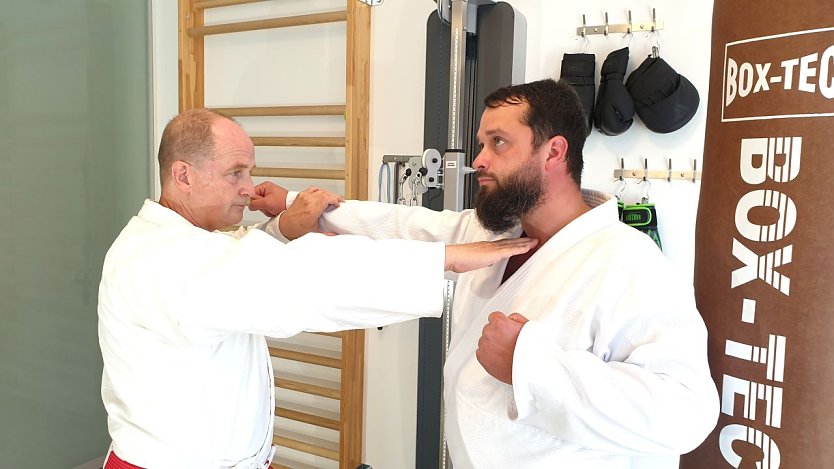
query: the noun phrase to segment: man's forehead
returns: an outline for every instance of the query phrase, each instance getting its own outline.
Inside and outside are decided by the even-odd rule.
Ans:
[[[251,140],[246,141],[236,142],[221,141],[217,142],[213,156],[211,159],[214,164],[225,169],[236,169],[251,168],[255,166],[254,146],[252,145]]]
[[[522,123],[522,117],[527,108],[527,103],[521,103],[519,104],[504,104],[494,107],[487,107],[484,111],[482,119],[498,119],[515,120]]]
[[[216,158],[218,163],[229,168],[240,168],[253,167],[255,164],[254,152],[239,148],[227,148],[227,149],[216,152]]]
[[[515,105],[503,105],[496,107],[490,107],[486,108],[482,116],[478,133],[487,135],[503,131],[517,130],[528,127],[524,124],[523,115],[526,104],[521,104]]]
[[[219,118],[214,121],[213,130],[216,146],[223,149],[225,153],[232,152],[252,152],[254,148],[251,139],[241,127],[233,121],[223,118]]]

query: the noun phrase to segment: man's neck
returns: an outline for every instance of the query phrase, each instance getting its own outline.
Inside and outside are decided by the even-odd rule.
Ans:
[[[167,208],[177,213],[195,226],[203,228],[196,222],[196,219],[181,201],[175,197],[170,197],[163,191],[158,202],[162,206]]]
[[[547,199],[533,211],[522,217],[521,223],[524,236],[537,239],[539,241],[536,247],[521,255],[512,256],[508,261],[502,279],[502,284],[509,278],[540,248],[555,234],[574,220],[591,209],[585,202],[580,191],[574,190],[556,194],[549,194]]]
[[[522,217],[521,222],[522,228],[526,236],[540,240],[537,247],[541,247],[555,234],[574,220],[591,209],[584,200],[580,190],[571,190],[549,194],[539,207]]]

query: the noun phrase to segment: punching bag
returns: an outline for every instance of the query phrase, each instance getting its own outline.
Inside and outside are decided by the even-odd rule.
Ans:
[[[834,468],[834,246],[834,200],[831,196],[834,173],[834,10],[829,0],[714,0],[710,78],[702,183],[696,224],[695,285],[697,303],[709,331],[709,361],[722,404],[717,426],[701,446],[681,458],[682,469],[726,468],[791,469]]]

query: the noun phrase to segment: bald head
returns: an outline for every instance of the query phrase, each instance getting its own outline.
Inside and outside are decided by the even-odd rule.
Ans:
[[[158,157],[161,185],[166,187],[166,181],[171,179],[171,168],[174,162],[182,160],[194,164],[199,164],[215,155],[216,143],[213,125],[218,119],[228,120],[234,122],[231,118],[223,114],[207,109],[192,109],[175,116],[165,127],[160,143]]]
[[[183,113],[174,118],[165,128],[160,145],[159,159],[162,187],[159,204],[177,213],[197,227],[212,231],[239,223],[242,218],[247,199],[255,193],[250,171],[255,167],[254,147],[251,139],[240,125],[227,116],[206,109],[195,109]]]

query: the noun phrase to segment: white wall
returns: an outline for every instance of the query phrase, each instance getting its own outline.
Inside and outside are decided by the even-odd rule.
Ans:
[[[377,200],[377,174],[384,154],[419,155],[423,149],[423,108],[425,61],[426,19],[435,4],[431,0],[389,0],[374,8],[372,18],[371,83],[370,180],[369,199]],[[366,332],[366,416],[365,461],[376,469],[414,467],[416,442],[416,421],[418,321],[404,323]]]
[[[151,50],[152,58],[151,62],[152,72],[151,78],[152,96],[152,106],[151,113],[153,121],[152,128],[154,157],[152,162],[153,174],[153,195],[157,201],[161,191],[159,183],[159,169],[155,156],[158,152],[159,143],[163,129],[169,120],[178,113],[178,36],[177,3],[169,0],[150,0],[151,6]]]
[[[680,131],[664,135],[652,133],[636,118],[633,127],[621,136],[607,137],[595,131],[586,143],[583,186],[612,192],[616,185],[612,178],[620,157],[625,158],[626,168],[640,168],[643,156],[649,159],[649,169],[665,169],[665,157],[673,158],[674,168],[688,168],[692,158],[701,159],[705,124],[712,0],[650,1],[586,0],[582,2],[558,2],[550,0],[510,0],[509,2],[528,19],[526,81],[558,76],[563,52],[579,52],[582,45],[574,33],[584,13],[588,25],[602,24],[607,10],[610,23],[625,23],[630,7],[634,23],[650,19],[653,5],[659,19],[666,23],[659,39],[661,57],[695,84],[701,96],[701,106],[692,121]],[[370,198],[377,198],[377,171],[384,154],[418,154],[422,152],[423,95],[425,59],[425,22],[436,3],[430,0],[388,0],[373,9],[371,83]],[[415,458],[417,321],[367,332],[365,461],[380,469],[413,467]],[[686,277],[691,279],[694,254],[694,222],[700,183],[653,181],[650,194],[658,209],[664,252]],[[177,113],[176,2],[152,0],[154,20],[155,145],[166,121]],[[210,105],[247,105],[245,91],[280,99],[274,92],[285,72],[278,59],[266,73],[251,74],[243,86],[236,82],[223,88],[207,83],[207,90],[217,90]],[[590,36],[586,52],[595,53],[598,70],[608,52],[623,47],[628,43],[619,35],[599,36]],[[636,33],[630,43],[631,56],[628,74],[649,54],[656,38]],[[314,98],[318,84],[304,84],[303,76],[284,86],[299,86],[300,92]],[[344,53],[334,50],[318,51],[335,71]],[[290,10],[304,3],[304,11],[323,7],[323,1],[305,2],[287,0]],[[630,202],[639,198],[640,190],[632,179],[626,197]],[[321,166],[332,165],[339,155],[321,154]],[[235,43],[233,35],[218,41],[221,55],[224,43]],[[243,122],[257,132],[261,124]],[[344,34],[333,27],[327,34]],[[334,123],[324,121],[321,128],[328,128]],[[258,159],[270,157],[259,150]],[[287,100],[273,104],[302,103]],[[254,14],[257,4],[247,9]],[[223,76],[219,68],[214,75]],[[244,63],[237,68],[247,70]]]

